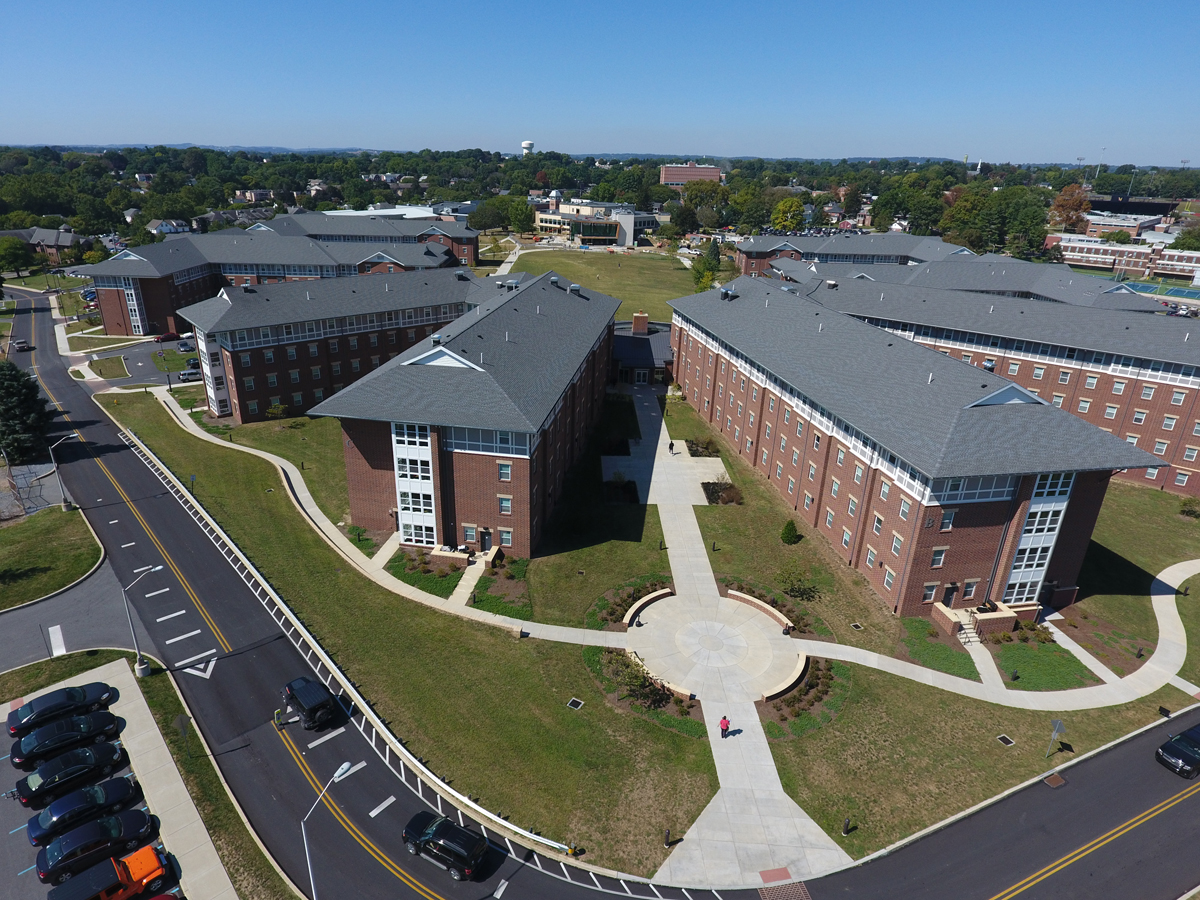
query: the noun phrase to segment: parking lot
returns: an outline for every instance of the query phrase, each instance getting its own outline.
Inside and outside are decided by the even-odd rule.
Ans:
[[[154,818],[156,827],[148,843],[164,848],[173,868],[163,892],[181,896],[184,888],[192,899],[217,898],[233,900],[236,896],[148,707],[127,662],[118,661],[21,698],[8,698],[3,707],[5,713],[34,697],[62,687],[102,681],[117,689],[118,699],[108,708],[118,719],[121,728],[119,739],[131,764],[108,777],[119,778],[133,771],[144,796],[130,808],[147,810]],[[5,885],[0,894],[13,900],[43,900],[51,887],[40,883],[34,868],[37,852],[27,839],[27,821],[39,810],[22,806],[16,799],[0,799],[0,873]],[[26,773],[6,764],[3,769],[2,790],[7,791]],[[6,734],[1,749],[7,762],[10,745]]]

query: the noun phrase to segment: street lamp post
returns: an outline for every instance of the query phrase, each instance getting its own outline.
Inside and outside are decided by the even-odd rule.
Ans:
[[[317,900],[317,893],[315,887],[315,881],[307,841],[305,824],[307,819],[313,812],[333,781],[345,775],[351,769],[351,763],[347,761],[342,763],[322,789],[313,805],[301,822],[303,844],[305,852],[312,896],[311,900]]]
[[[49,447],[49,451],[53,468],[57,476],[60,487],[61,501],[61,505],[62,511],[66,512],[70,511],[71,506],[67,498],[65,489],[58,466],[54,458],[53,449],[65,441],[79,436],[77,432],[73,432],[59,440]]]
[[[136,633],[132,621],[131,612],[126,592],[127,588],[122,585],[122,595],[136,655],[135,673],[138,678],[149,676],[150,666],[149,662],[142,657],[138,643]],[[129,590],[146,575],[155,572],[161,571],[164,567],[160,564],[142,573],[128,586]]]

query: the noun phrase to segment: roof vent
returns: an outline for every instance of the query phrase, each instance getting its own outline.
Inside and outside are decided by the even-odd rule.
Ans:
[[[558,276],[552,276],[549,280],[552,285],[558,286],[560,280]]]
[[[569,287],[569,292],[579,295],[581,294],[581,286],[578,284],[571,284]]]
[[[457,280],[466,280],[466,275],[465,270],[459,269],[455,270],[454,274]]]
[[[442,341],[442,337],[440,333],[432,334],[432,343],[435,345],[440,345]]]
[[[832,289],[836,290],[838,287],[838,283],[834,280],[826,280],[826,286],[828,289]]]

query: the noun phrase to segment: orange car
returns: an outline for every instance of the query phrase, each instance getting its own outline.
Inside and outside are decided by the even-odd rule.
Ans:
[[[72,878],[49,892],[47,900],[127,900],[140,894],[144,891],[157,891],[166,882],[168,863],[163,851],[153,846],[147,846],[121,859],[109,859]]]

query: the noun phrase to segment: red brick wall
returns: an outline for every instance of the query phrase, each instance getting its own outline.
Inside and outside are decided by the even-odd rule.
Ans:
[[[500,546],[499,528],[512,529],[513,545],[504,551],[509,555],[528,558],[532,550],[531,531],[531,490],[528,458],[504,457],[464,452],[441,451],[439,457],[442,476],[439,482],[440,499],[440,528],[448,538],[452,535],[454,545],[464,543],[463,524],[471,524],[477,527],[477,541],[467,545],[480,550],[482,531],[490,529],[493,546]],[[511,496],[511,515],[500,515],[499,508],[499,495]],[[499,480],[499,462],[511,463],[511,480],[505,483]]]
[[[396,505],[396,487],[391,432],[389,423],[360,420],[342,420],[342,434],[352,523],[371,530],[392,531],[396,530],[396,521],[393,511]]]
[[[1083,560],[1089,545],[1093,528],[1104,500],[1111,475],[1107,472],[1077,473],[1068,506],[1055,543],[1055,548],[1046,571],[1045,582],[1058,582],[1053,604],[1066,605],[1073,601]]]

